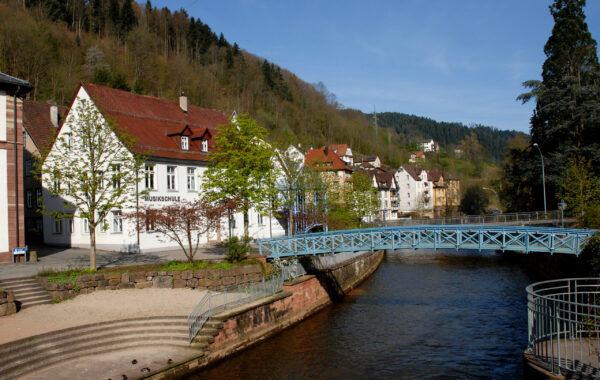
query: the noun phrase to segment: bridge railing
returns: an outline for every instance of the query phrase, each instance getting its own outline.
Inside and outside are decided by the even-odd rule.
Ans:
[[[579,254],[587,242],[598,231],[565,228],[499,225],[424,225],[384,227],[334,231],[310,234],[305,234],[257,240],[260,253],[273,258],[343,252],[357,252],[366,250],[431,249],[458,249],[495,250],[525,252],[538,252]]]
[[[554,374],[577,378],[596,378],[600,377],[599,357],[600,353],[600,278],[571,278],[541,282],[530,285],[526,288],[528,301],[528,344],[527,357],[537,365],[542,367]]]
[[[558,209],[546,212],[540,211],[498,214],[476,215],[471,215],[435,218],[413,218],[391,219],[384,223],[389,226],[433,225],[467,225],[490,224],[514,224],[516,225],[528,223],[534,221],[538,221],[561,220],[561,213]],[[377,224],[383,224],[383,221],[378,221]]]

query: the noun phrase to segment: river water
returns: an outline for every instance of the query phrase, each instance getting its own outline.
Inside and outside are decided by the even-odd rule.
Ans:
[[[523,377],[523,353],[527,340],[526,285],[535,280],[518,265],[509,262],[498,253],[440,252],[417,250],[387,254],[380,268],[340,303],[329,307],[319,313],[270,339],[216,365],[196,375],[197,379],[422,379],[457,378],[518,379]]]

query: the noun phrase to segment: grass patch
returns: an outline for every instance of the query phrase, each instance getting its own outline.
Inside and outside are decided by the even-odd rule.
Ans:
[[[204,261],[196,261],[192,263],[179,261],[171,261],[160,264],[151,264],[127,266],[103,268],[95,271],[85,268],[86,269],[71,268],[59,270],[51,269],[42,269],[37,275],[37,277],[46,277],[48,283],[63,283],[76,282],[78,277],[88,274],[93,274],[97,273],[102,274],[116,274],[142,272],[157,271],[179,271],[203,269],[222,269],[229,270],[233,267],[244,266],[258,264],[261,266],[263,273],[265,273],[265,268],[264,263],[259,260],[253,258],[234,263],[224,262],[215,263]]]

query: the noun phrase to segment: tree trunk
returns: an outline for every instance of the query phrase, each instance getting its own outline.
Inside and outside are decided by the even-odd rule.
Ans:
[[[96,270],[96,234],[95,227],[90,226],[90,270]]]
[[[248,237],[249,235],[249,214],[248,210],[244,210],[243,214],[244,222],[244,237]]]

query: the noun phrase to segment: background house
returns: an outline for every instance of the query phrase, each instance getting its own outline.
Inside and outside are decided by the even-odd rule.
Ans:
[[[417,216],[429,216],[433,214],[433,203],[432,184],[428,179],[427,172],[419,166],[404,164],[396,171],[395,176],[398,187],[398,195],[399,203],[398,212],[399,216],[414,213],[420,214]]]
[[[66,107],[59,107],[55,105],[25,100],[23,108],[24,146],[23,158],[24,162],[23,177],[25,206],[24,210],[25,216],[26,241],[28,245],[43,242],[43,217],[39,209],[42,205],[42,185],[40,180],[33,175],[33,170],[36,163],[49,148],[57,131],[61,116],[66,115]]]
[[[23,98],[34,88],[29,82],[5,74],[0,72],[0,262],[12,261],[12,248],[25,246],[24,212],[23,181],[23,131],[22,120]]]

